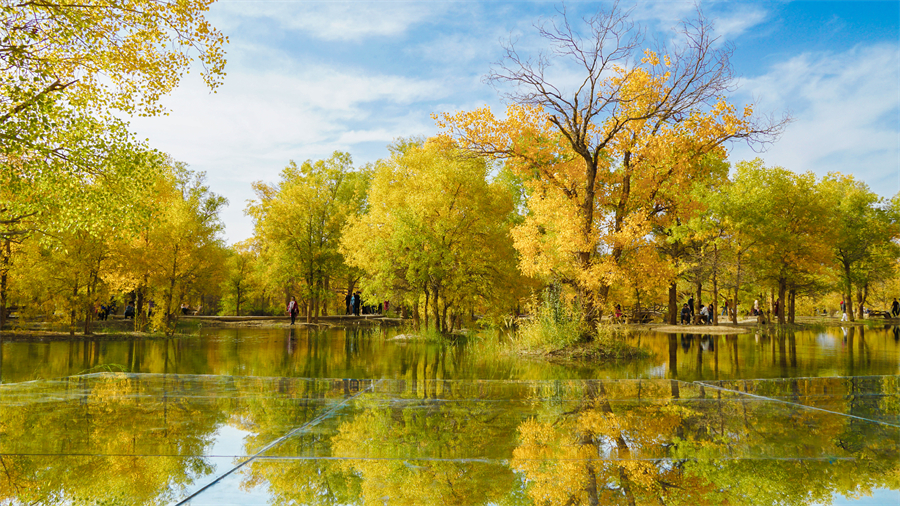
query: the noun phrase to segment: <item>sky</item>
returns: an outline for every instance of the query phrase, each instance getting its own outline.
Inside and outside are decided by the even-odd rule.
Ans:
[[[560,2],[458,2],[422,1],[342,2],[243,0],[217,0],[206,17],[228,37],[226,78],[215,94],[205,88],[197,70],[187,75],[177,90],[162,101],[170,112],[163,116],[131,119],[131,128],[154,147],[187,164],[192,170],[205,172],[211,190],[227,198],[230,204],[222,214],[228,244],[253,236],[253,221],[244,214],[254,180],[277,184],[280,172],[290,161],[321,160],[338,150],[350,153],[356,167],[388,156],[388,147],[395,139],[437,134],[432,113],[463,111],[487,105],[501,115],[507,103],[483,78],[502,57],[503,41],[514,40],[519,48],[536,51],[547,46],[535,31],[536,24],[560,19]],[[735,91],[727,98],[736,105],[753,104],[757,113],[779,117],[788,113],[792,120],[776,143],[765,146],[729,145],[729,160],[733,163],[761,156],[767,166],[781,166],[796,172],[852,174],[887,199],[900,192],[900,1],[699,1],[699,8],[713,22],[718,44],[731,44]],[[673,0],[632,2],[621,0],[619,4],[650,38],[666,42],[676,37],[675,27],[696,15],[698,4]],[[572,23],[611,6],[609,2],[569,2],[563,6]],[[565,83],[575,77],[558,65],[554,77]]]

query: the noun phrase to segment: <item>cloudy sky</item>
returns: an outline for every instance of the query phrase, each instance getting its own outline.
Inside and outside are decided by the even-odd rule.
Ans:
[[[357,166],[387,156],[386,146],[398,137],[430,135],[437,131],[430,116],[434,112],[466,110],[487,105],[501,112],[505,106],[498,92],[481,80],[501,55],[501,41],[512,37],[523,48],[539,48],[533,24],[558,16],[559,2],[339,2],[244,0],[218,0],[207,17],[229,37],[227,77],[215,95],[209,92],[195,72],[188,76],[177,91],[163,101],[171,113],[166,116],[132,119],[132,128],[154,147],[206,174],[212,190],[228,198],[230,205],[223,215],[229,244],[252,236],[252,221],[243,214],[253,181],[275,182],[289,161],[326,158],[336,150],[350,152]],[[732,146],[731,162],[761,156],[767,164],[823,174],[833,171],[853,174],[886,198],[900,192],[900,2],[889,0],[871,2],[805,1],[702,1],[702,11],[715,23],[716,35],[734,46],[733,65],[739,89],[730,97],[735,104],[754,103],[756,111],[778,115],[788,112],[794,119],[778,142],[759,154],[743,145]],[[695,2],[664,1],[632,3],[620,2],[651,36],[666,41],[679,21],[695,15]],[[569,17],[576,20],[610,4],[604,2],[566,2]]]

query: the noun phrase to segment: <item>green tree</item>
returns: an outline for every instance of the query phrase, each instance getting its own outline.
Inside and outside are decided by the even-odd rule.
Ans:
[[[745,238],[741,244],[750,244],[747,254],[747,263],[755,272],[757,280],[777,289],[777,298],[781,301],[777,315],[779,323],[785,324],[786,310],[788,291],[793,301],[797,290],[811,278],[822,274],[829,261],[835,233],[828,204],[819,191],[813,173],[797,174],[780,167],[766,168],[760,158],[749,162],[742,162],[737,165],[733,185],[730,190],[732,199],[727,208],[729,224]]]
[[[484,158],[470,157],[451,147],[432,141],[400,141],[392,147],[392,157],[376,164],[375,175],[368,197],[368,211],[346,227],[342,248],[350,264],[365,271],[368,293],[377,293],[408,300],[418,308],[421,294],[425,296],[426,326],[430,309],[438,331],[452,331],[458,318],[467,311],[495,306],[508,308],[517,299],[513,279],[518,276],[515,266],[516,257],[508,232],[516,217],[512,192],[505,183],[488,179],[493,168]],[[448,323],[448,311],[453,313]]]
[[[842,284],[841,289],[852,321],[854,319],[853,296],[856,295],[857,311],[860,318],[864,318],[863,307],[866,303],[869,287],[876,282],[891,276],[890,261],[900,256],[900,245],[896,242],[900,237],[900,215],[883,199],[870,190],[866,184],[849,176],[830,174],[819,185],[819,189],[828,200],[834,228],[833,254]]]
[[[281,181],[277,184],[253,183],[258,199],[250,203],[246,211],[255,221],[255,238],[260,244],[271,275],[280,286],[300,286],[308,322],[327,312],[331,280],[341,277],[354,279],[354,274],[348,270],[339,247],[344,224],[355,220],[366,204],[365,197],[371,175],[367,169],[353,169],[350,154],[335,152],[328,160],[306,161],[301,166],[292,161],[281,173]]]

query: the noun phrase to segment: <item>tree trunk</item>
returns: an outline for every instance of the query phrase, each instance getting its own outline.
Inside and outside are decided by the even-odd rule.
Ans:
[[[730,309],[732,312],[732,321],[736,326],[738,323],[738,299],[739,291],[741,280],[741,255],[739,251],[736,258],[736,273],[732,307]]]
[[[11,242],[8,238],[3,241],[2,249],[0,249],[0,331],[6,323],[7,311],[8,274],[10,269],[11,259]]]
[[[427,284],[424,291],[425,293],[424,314],[424,328],[427,330],[429,327],[429,309],[430,293],[428,289]],[[418,312],[418,305],[417,309]],[[418,304],[418,300],[417,303]]]
[[[785,324],[785,310],[784,312],[786,290],[787,290],[785,281],[779,281],[778,292],[778,297],[777,301],[778,305],[778,310],[777,315],[779,324]]]
[[[77,277],[73,289],[73,293],[72,308],[70,314],[69,336],[74,336],[76,319],[76,315],[75,302],[77,301],[78,289]]]
[[[794,324],[795,322],[795,309],[796,289],[792,288],[789,293],[789,323]]]
[[[668,322],[670,325],[674,325],[678,323],[678,317],[679,309],[678,311],[677,288],[677,282],[673,282],[669,288],[668,311]]]
[[[432,302],[434,318],[436,327],[436,330],[441,334],[442,330],[439,307],[439,290],[436,284],[433,288],[432,298]]]
[[[694,306],[695,310],[693,318],[693,324],[699,324],[701,300],[702,294],[702,281],[697,281],[696,286],[697,289],[696,294],[696,298]]]
[[[322,316],[328,316],[328,294],[330,290],[330,281],[329,276],[326,275],[323,280],[323,293],[322,308],[321,312]]]
[[[860,319],[865,318],[864,311],[864,307],[867,299],[868,293],[868,282],[864,283],[862,288],[857,287],[857,299],[858,315]]]
[[[712,278],[713,284],[713,310],[711,316],[714,325],[718,325],[718,318],[719,310],[718,306],[719,302],[718,293],[717,278],[718,256],[718,251],[717,244],[714,244],[714,258]]]

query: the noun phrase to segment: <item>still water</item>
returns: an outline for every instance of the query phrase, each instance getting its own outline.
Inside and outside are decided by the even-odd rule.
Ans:
[[[139,373],[276,377],[380,379],[385,378],[526,380],[664,378],[689,381],[746,378],[750,379],[794,377],[892,375],[900,373],[900,334],[897,327],[874,329],[857,328],[789,333],[722,335],[641,333],[626,338],[629,343],[652,351],[652,358],[636,362],[595,365],[555,365],[502,353],[493,345],[505,337],[491,333],[458,345],[393,340],[399,330],[358,328],[318,331],[275,329],[206,329],[199,333],[166,340],[78,341],[46,342],[4,342],[0,348],[0,383],[56,378],[89,372],[116,371]]]
[[[900,338],[894,329],[832,329],[826,331],[730,336],[639,334],[627,339],[652,351],[651,358],[635,363],[578,366],[555,365],[498,353],[495,333],[454,345],[393,340],[395,329],[346,329],[318,332],[278,329],[214,329],[174,339],[70,342],[2,342],[0,350],[0,504],[142,505],[146,504],[387,505],[395,504],[522,505],[608,504],[899,504],[900,495]]]

